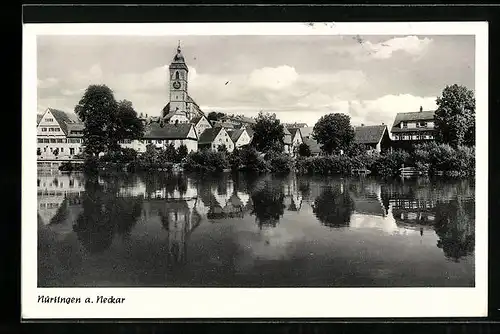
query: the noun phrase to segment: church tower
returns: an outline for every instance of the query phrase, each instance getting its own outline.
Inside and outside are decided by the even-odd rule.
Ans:
[[[187,91],[188,77],[188,68],[185,62],[184,56],[181,54],[180,40],[177,48],[177,52],[173,59],[173,60],[169,67],[170,83],[169,81],[170,99],[170,112],[174,112],[177,110],[180,112],[186,113],[188,108],[188,95]]]

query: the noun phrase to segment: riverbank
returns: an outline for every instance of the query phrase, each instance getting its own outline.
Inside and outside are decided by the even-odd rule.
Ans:
[[[372,153],[362,152],[351,155],[326,155],[310,157],[292,157],[284,153],[270,152],[263,154],[250,147],[235,150],[231,153],[206,150],[189,153],[179,153],[174,150],[163,150],[149,149],[145,152],[139,154],[131,149],[124,149],[119,152],[109,153],[101,157],[87,157],[85,163],[78,165],[67,163],[61,165],[60,170],[67,171],[92,171],[96,172],[100,170],[113,171],[179,171],[206,172],[245,171],[263,173],[286,173],[293,172],[304,175],[352,175],[360,171],[382,177],[395,177],[400,175],[402,167],[412,167],[420,175],[456,177],[475,177],[475,147],[465,147],[461,146],[455,149],[448,145],[431,143],[424,145],[416,146],[411,152],[396,150],[381,154],[377,152]]]

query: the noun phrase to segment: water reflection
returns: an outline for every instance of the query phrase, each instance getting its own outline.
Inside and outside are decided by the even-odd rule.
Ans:
[[[276,180],[264,180],[261,184],[257,185],[252,191],[251,198],[253,206],[251,214],[255,216],[255,220],[260,229],[265,226],[276,227],[284,213],[285,206],[284,201],[285,196],[283,190],[282,184]]]
[[[344,186],[342,182],[324,187],[320,195],[314,200],[313,211],[318,220],[324,225],[332,228],[349,226],[351,215],[354,207],[354,203],[349,193],[344,191]]]
[[[80,277],[82,272],[89,272],[93,266],[109,272],[108,284],[138,284],[163,285],[165,280],[170,284],[189,285],[195,273],[216,270],[211,284],[225,280],[221,275],[238,275],[234,280],[254,284],[251,273],[237,273],[243,268],[255,266],[261,257],[271,259],[275,265],[260,273],[260,279],[290,274],[287,259],[298,259],[311,270],[314,260],[310,254],[345,254],[349,263],[369,261],[351,275],[366,283],[379,277],[363,280],[363,269],[391,259],[390,272],[402,262],[417,267],[417,260],[434,268],[457,265],[443,270],[448,275],[455,270],[468,282],[473,281],[473,261],[475,242],[474,189],[472,181],[432,182],[424,180],[382,183],[370,178],[351,179],[261,175],[252,174],[194,175],[165,173],[115,175],[87,177],[80,174],[40,173],[37,180],[38,193],[39,245],[39,280],[42,285],[104,284],[102,279]],[[319,276],[327,282],[332,273],[320,272]],[[385,254],[383,258],[367,260],[375,254]],[[435,284],[452,284],[444,279]],[[118,265],[122,269],[115,274]]]

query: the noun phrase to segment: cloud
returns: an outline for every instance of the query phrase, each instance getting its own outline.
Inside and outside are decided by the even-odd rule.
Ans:
[[[59,83],[59,79],[51,77],[44,79],[38,79],[37,82],[37,87],[41,89],[51,88],[55,86]]]
[[[279,90],[284,89],[290,86],[296,82],[299,76],[295,69],[287,65],[283,65],[276,68],[266,67],[252,71],[249,76],[248,80],[248,84],[253,87],[275,90]]]
[[[372,43],[369,41],[363,41],[362,46],[367,48],[369,53],[373,58],[380,59],[387,59],[393,56],[393,52],[402,51],[407,53],[413,56],[421,56],[425,52],[433,40],[427,37],[422,39],[416,36],[407,36],[405,37],[399,37],[393,38],[383,42],[377,43]]]
[[[349,114],[353,125],[385,123],[391,125],[397,112],[417,111],[420,105],[427,109],[435,108],[435,97],[420,97],[409,94],[388,95],[368,100],[363,99],[358,93],[371,88],[363,71],[357,70],[341,70],[330,73],[319,73],[299,72],[293,67],[285,65],[274,67],[266,67],[252,70],[248,73],[209,74],[200,72],[194,67],[189,67],[189,93],[206,113],[213,111],[219,111],[231,114],[243,114],[247,116],[256,116],[259,111],[274,113],[284,122],[306,122],[312,127],[320,117],[329,113],[342,113]],[[154,67],[141,73],[127,73],[115,75],[107,75],[98,64],[94,64],[87,71],[72,71],[67,78],[40,80],[39,85],[39,111],[51,107],[72,111],[90,83],[106,83],[114,92],[117,100],[126,99],[131,101],[138,113],[144,113],[150,115],[159,115],[163,107],[168,101],[168,65]],[[41,88],[50,86],[51,93]]]

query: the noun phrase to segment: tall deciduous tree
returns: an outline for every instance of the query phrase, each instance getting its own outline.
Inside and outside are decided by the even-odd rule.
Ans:
[[[144,127],[130,101],[125,100],[117,102],[111,89],[105,85],[90,85],[75,108],[75,112],[84,123],[83,142],[86,152],[92,155],[97,155],[102,152],[112,151],[119,149],[119,141],[126,139],[138,139],[142,137],[144,132]]]
[[[138,117],[136,112],[133,107],[132,102],[126,100],[118,101],[118,106],[117,111],[114,115],[112,131],[109,135],[108,140],[108,149],[115,150],[119,148],[118,141],[126,139],[133,140],[142,138],[144,131],[144,126],[142,122]]]
[[[348,115],[337,113],[333,113],[321,117],[315,125],[313,129],[313,138],[321,145],[321,149],[326,153],[331,154],[340,150],[344,150],[344,151],[350,147],[354,139],[354,130],[350,123],[350,118]]]
[[[465,144],[471,145],[475,144],[474,135],[475,137],[475,101],[474,92],[461,85],[454,84],[450,86],[446,86],[443,91],[441,96],[437,98],[436,103],[438,107],[435,116],[436,138],[438,142],[449,144],[453,147]]]
[[[84,123],[83,138],[83,143],[87,153],[95,156],[102,152],[107,151],[109,140],[109,134],[116,132],[113,128],[118,108],[118,104],[111,89],[105,85],[90,85],[86,90],[83,96],[75,108],[75,112]]]
[[[284,127],[276,117],[276,115],[267,113],[259,112],[258,116],[257,116],[255,125],[253,126],[254,134],[253,139],[253,143],[256,149],[261,152],[266,152],[270,150],[274,150],[283,151],[284,143]]]

